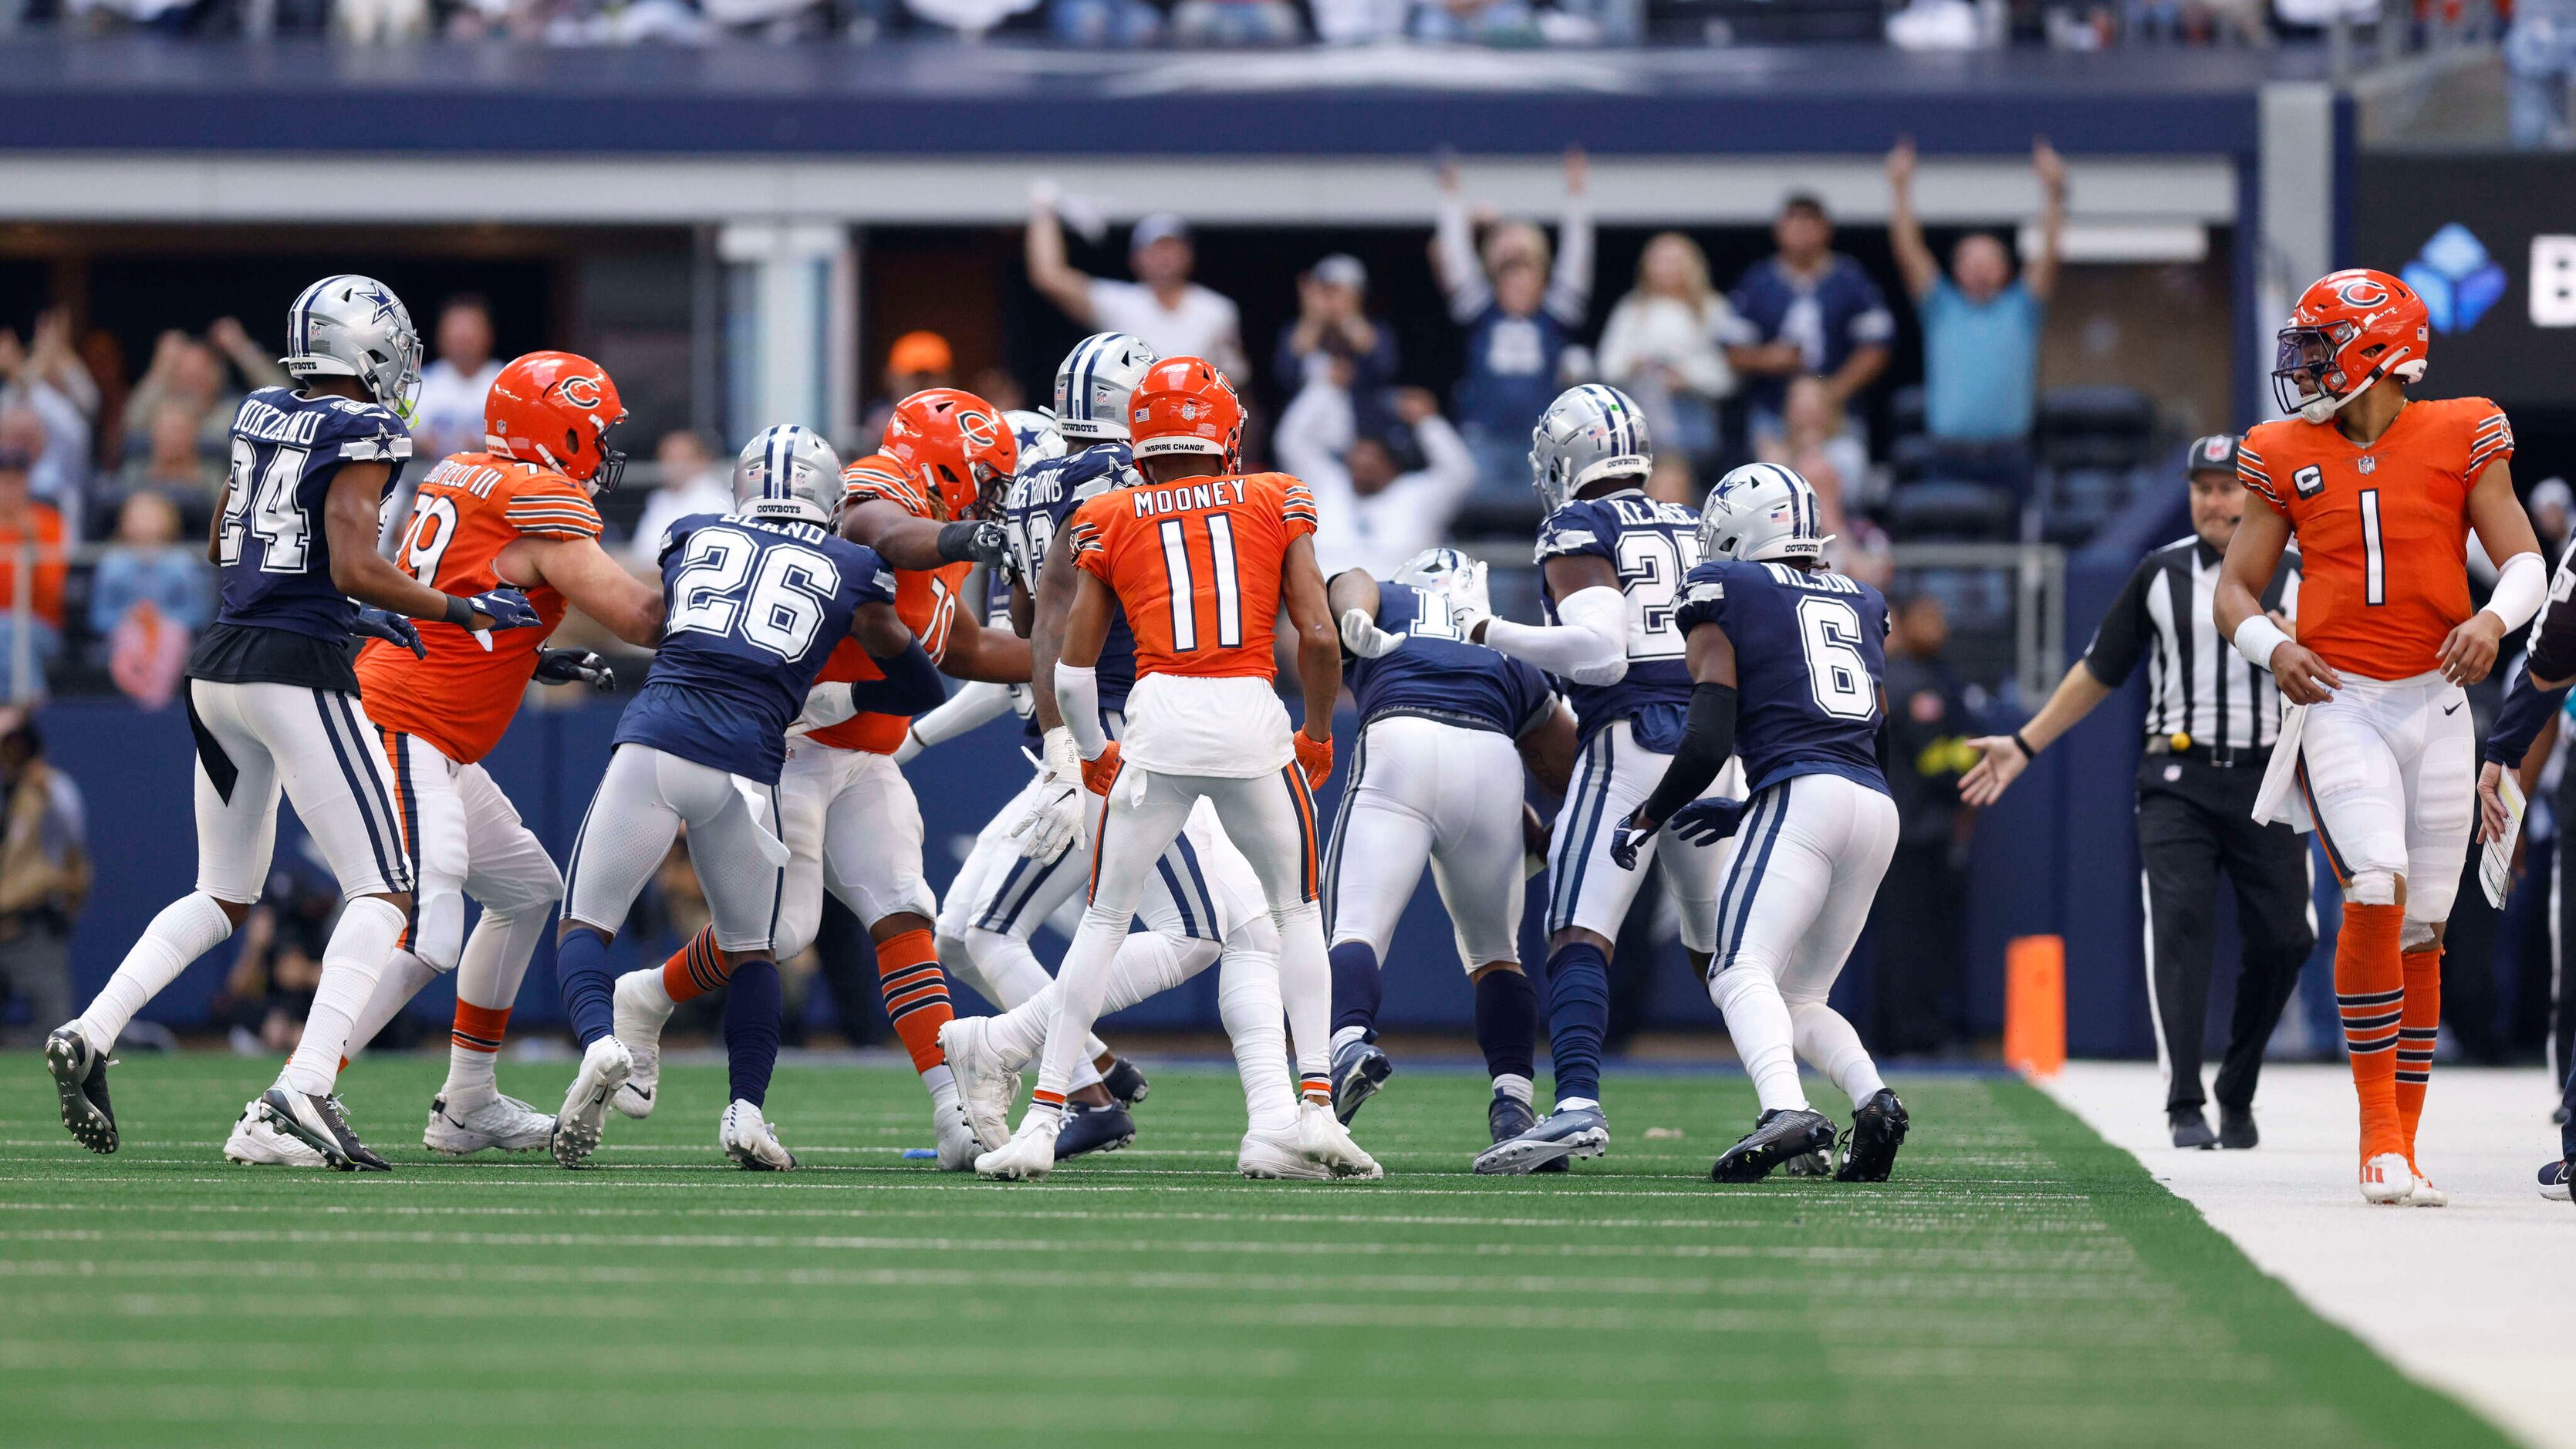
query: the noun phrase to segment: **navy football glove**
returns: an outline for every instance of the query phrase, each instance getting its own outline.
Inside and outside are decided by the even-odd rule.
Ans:
[[[1736,834],[1748,805],[1748,801],[1720,798],[1696,800],[1676,812],[1669,824],[1676,837],[1697,846],[1706,847]]]
[[[603,691],[613,689],[616,683],[613,671],[602,657],[595,652],[579,649],[544,649],[539,651],[538,662],[533,674],[534,681],[543,684],[586,684]]]
[[[410,619],[379,608],[361,607],[350,628],[353,635],[382,639],[408,650],[418,658],[425,658],[427,651],[416,628]]]
[[[1623,817],[1614,829],[1610,850],[1611,858],[1622,870],[1637,870],[1641,845],[1655,833],[1652,829],[1639,829],[1636,823],[1636,814],[1633,810],[1629,815]]]
[[[492,630],[502,630],[537,626],[542,622],[535,608],[520,589],[504,586],[472,597],[466,601],[473,611],[492,619]]]

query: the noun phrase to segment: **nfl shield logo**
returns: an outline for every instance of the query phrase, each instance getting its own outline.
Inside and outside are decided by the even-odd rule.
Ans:
[[[2364,475],[2371,475],[2375,470],[2375,456],[2364,454],[2358,461],[2359,471]]]

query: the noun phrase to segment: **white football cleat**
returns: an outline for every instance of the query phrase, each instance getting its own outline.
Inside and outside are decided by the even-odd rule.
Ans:
[[[728,1158],[744,1169],[755,1171],[790,1171],[799,1167],[797,1159],[780,1142],[773,1125],[765,1120],[760,1107],[746,1100],[736,1099],[729,1105],[720,1122],[719,1144]]]
[[[1267,1180],[1329,1180],[1333,1175],[1331,1168],[1308,1158],[1301,1150],[1298,1132],[1293,1128],[1268,1135],[1257,1130],[1247,1132],[1239,1145],[1237,1171],[1245,1178]]]
[[[613,991],[612,1035],[626,1046],[630,1060],[629,1078],[612,1094],[611,1103],[620,1114],[632,1119],[649,1118],[654,1108],[659,1076],[659,1037],[673,1009],[659,983],[657,965],[619,976]]]
[[[2406,1200],[2408,1206],[2437,1208],[2447,1206],[2448,1201],[2447,1194],[2437,1187],[2417,1169],[2411,1169],[2414,1179],[2413,1188]]]
[[[1058,1114],[1034,1110],[1024,1116],[1019,1132],[998,1149],[978,1156],[974,1164],[977,1174],[988,1179],[1010,1181],[1038,1181],[1044,1179],[1055,1165],[1054,1145],[1060,1123]]]
[[[587,1049],[550,1135],[550,1147],[557,1162],[568,1169],[578,1167],[600,1144],[608,1101],[627,1081],[633,1067],[628,1049],[615,1035],[598,1038]]]
[[[302,1140],[280,1130],[262,1113],[259,1101],[247,1105],[235,1123],[223,1148],[223,1156],[235,1163],[294,1167],[323,1168],[329,1165],[322,1154]]]
[[[934,1101],[932,1109],[938,1167],[943,1171],[962,1172],[972,1170],[979,1155],[985,1150],[961,1100],[953,1098],[943,1101]]]
[[[1383,1178],[1383,1169],[1373,1158],[1358,1146],[1327,1105],[1309,1101],[1301,1105],[1297,1127],[1298,1150],[1310,1161],[1324,1165],[1335,1177],[1369,1179]]]
[[[468,1108],[455,1108],[444,1094],[433,1100],[423,1137],[424,1147],[449,1156],[462,1156],[485,1150],[524,1152],[548,1147],[555,1127],[555,1119],[512,1097],[500,1094]]]
[[[1009,1114],[1019,1095],[1020,1074],[1006,1070],[989,1042],[989,1017],[957,1017],[942,1026],[938,1039],[957,1086],[964,1113],[975,1138],[990,1150],[1011,1141]],[[947,1140],[943,1132],[940,1143],[942,1167],[947,1167]]]
[[[2367,1202],[2377,1205],[2399,1205],[2409,1203],[2418,1180],[2402,1153],[2386,1152],[2369,1158],[2361,1165],[2359,1183],[2361,1194]]]

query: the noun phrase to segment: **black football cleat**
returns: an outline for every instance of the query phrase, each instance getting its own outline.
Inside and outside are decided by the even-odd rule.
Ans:
[[[1763,1180],[1769,1173],[1790,1159],[1814,1153],[1832,1153],[1837,1135],[1833,1122],[1822,1114],[1802,1109],[1776,1109],[1761,1115],[1754,1130],[1718,1158],[1711,1169],[1711,1180],[1722,1183],[1751,1183]]]
[[[2543,1198],[2558,1201],[2571,1201],[2571,1178],[2576,1176],[2576,1156],[2543,1164],[2537,1175],[2538,1190]]]
[[[1834,1175],[1838,1182],[1884,1182],[1889,1179],[1898,1152],[1911,1126],[1908,1111],[1892,1091],[1883,1087],[1856,1110],[1853,1125],[1846,1137],[1841,1165]]]
[[[1331,1082],[1333,1110],[1338,1121],[1347,1126],[1365,1102],[1380,1090],[1393,1071],[1392,1061],[1374,1045],[1363,1040],[1353,1040],[1334,1052],[1331,1063]]]
[[[340,1171],[390,1171],[389,1163],[357,1139],[336,1096],[323,1097],[292,1091],[283,1087],[270,1087],[259,1100],[259,1106],[272,1126],[321,1152],[327,1166]]]
[[[1498,1092],[1489,1105],[1489,1130],[1491,1143],[1498,1145],[1529,1133],[1537,1126],[1537,1118],[1531,1106],[1510,1095]],[[1539,1173],[1563,1173],[1569,1171],[1566,1158],[1558,1157],[1543,1163],[1532,1170]]]
[[[2222,1104],[2220,1111],[2220,1124],[2217,1138],[2219,1147],[2228,1150],[2249,1150],[2259,1145],[2260,1135],[2249,1107],[2230,1107]]]
[[[1150,1083],[1140,1069],[1129,1059],[1117,1058],[1102,1078],[1102,1085],[1121,1105],[1130,1108],[1140,1105],[1149,1095]]]
[[[1137,1135],[1133,1119],[1125,1107],[1119,1105],[1097,1106],[1076,1102],[1068,1104],[1054,1146],[1055,1160],[1062,1161],[1090,1153],[1115,1151],[1131,1144]]]
[[[108,1057],[91,1046],[84,1035],[70,1024],[51,1032],[43,1049],[48,1069],[56,1084],[63,1124],[79,1143],[97,1154],[111,1154],[117,1151],[120,1139],[109,1096],[106,1075]]]
[[[2218,1146],[2218,1136],[2211,1131],[2201,1110],[2197,1107],[2174,1109],[2167,1114],[2174,1148],[2188,1150],[2212,1150]]]

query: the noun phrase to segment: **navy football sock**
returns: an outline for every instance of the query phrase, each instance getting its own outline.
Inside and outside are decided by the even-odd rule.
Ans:
[[[1381,996],[1380,968],[1375,954],[1365,942],[1351,941],[1332,946],[1329,955],[1332,989],[1333,1029],[1336,1034],[1356,1026],[1372,1036]]]
[[[777,966],[769,960],[748,960],[735,963],[722,1023],[728,1058],[731,1098],[763,1107],[779,1049],[783,1012],[781,979]]]
[[[608,959],[609,944],[606,937],[593,928],[577,925],[558,942],[556,969],[562,1000],[580,1046],[584,1048],[612,1033],[614,981]]]
[[[1608,962],[1602,950],[1585,942],[1560,947],[1548,960],[1549,1024],[1555,1099],[1599,1097],[1600,1057],[1608,1019]]]
[[[1491,1076],[1535,1077],[1535,1037],[1538,1013],[1536,990],[1526,973],[1499,969],[1487,973],[1475,983],[1474,1022],[1475,1036]]]

